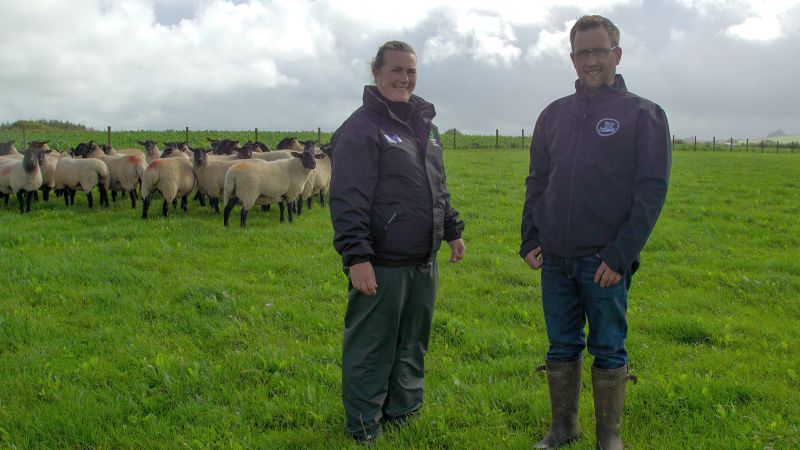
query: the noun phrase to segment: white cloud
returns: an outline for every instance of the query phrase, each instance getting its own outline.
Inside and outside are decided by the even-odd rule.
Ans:
[[[569,35],[572,27],[576,21],[572,20],[564,23],[563,28],[557,31],[541,30],[538,35],[538,39],[528,50],[529,59],[536,59],[545,56],[549,56],[567,61],[567,57],[571,50],[569,42]]]
[[[777,17],[749,17],[743,23],[729,27],[725,32],[727,35],[750,41],[770,41],[779,38],[783,35],[781,24]]]

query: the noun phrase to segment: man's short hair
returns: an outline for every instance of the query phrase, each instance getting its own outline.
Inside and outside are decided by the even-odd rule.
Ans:
[[[604,28],[608,33],[612,46],[615,47],[619,46],[620,32],[618,28],[608,19],[599,15],[586,15],[579,18],[570,31],[570,39],[571,49],[574,49],[575,37],[578,31],[585,31],[600,27]]]

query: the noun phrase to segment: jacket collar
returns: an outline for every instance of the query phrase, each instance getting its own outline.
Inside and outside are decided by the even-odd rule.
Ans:
[[[624,79],[621,74],[616,74],[613,83],[609,85],[604,84],[591,92],[591,95],[587,94],[588,89],[585,87],[579,79],[575,81],[575,88],[577,93],[587,97],[607,97],[626,93],[627,90]]]
[[[376,86],[372,85],[368,85],[364,87],[363,99],[363,105],[368,109],[380,114],[384,114],[395,120],[405,123],[407,123],[396,115],[393,109],[397,107],[402,108],[407,107],[406,105],[388,101],[381,95]],[[436,113],[434,105],[428,102],[419,96],[412,94],[408,104],[411,110],[409,114],[410,117],[419,116],[426,122],[430,122],[435,117]]]

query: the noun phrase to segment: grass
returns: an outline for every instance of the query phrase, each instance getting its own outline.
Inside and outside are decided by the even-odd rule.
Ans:
[[[34,205],[32,214],[18,215],[15,202],[0,213],[0,391],[0,448],[349,448],[339,395],[341,338],[346,282],[333,246],[328,211],[315,206],[292,225],[277,223],[277,211],[251,213],[246,230],[222,227],[222,217],[191,203],[189,212],[144,220],[122,200],[107,210],[88,210],[82,194],[69,209],[58,200]],[[622,434],[630,448],[799,448],[800,270],[797,258],[800,237],[800,156],[750,153],[675,152],[670,191],[663,214],[646,248],[630,295],[628,352],[639,384],[629,388]],[[446,151],[449,188],[466,224],[467,257],[460,265],[447,264],[447,249],[440,254],[440,288],[427,363],[426,404],[421,418],[403,428],[389,429],[377,448],[528,448],[547,431],[549,412],[545,376],[532,373],[547,349],[538,278],[516,255],[528,151]],[[569,449],[593,449],[593,414],[587,362],[581,405],[581,430],[585,437]]]

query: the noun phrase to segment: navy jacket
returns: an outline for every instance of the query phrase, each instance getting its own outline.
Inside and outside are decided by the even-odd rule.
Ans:
[[[535,126],[531,148],[530,174],[525,181],[527,189],[522,218],[520,256],[524,257],[537,246],[541,246],[543,252],[566,258],[572,258],[597,254],[616,272],[635,271],[638,266],[638,257],[656,222],[666,197],[671,161],[671,144],[666,114],[657,104],[628,92],[621,74],[616,76],[613,86],[603,85],[593,97],[587,96],[580,81],[576,81],[576,92],[552,103],[542,112]]]
[[[334,246],[341,255],[344,267],[367,261],[380,266],[405,266],[425,263],[434,258],[443,240],[450,241],[460,238],[464,225],[455,209],[450,204],[450,196],[447,190],[438,130],[431,122],[436,113],[433,105],[413,94],[409,103],[390,102],[381,95],[375,86],[365,86],[363,104],[337,129],[332,138],[332,172],[330,198],[330,211],[334,232]]]

